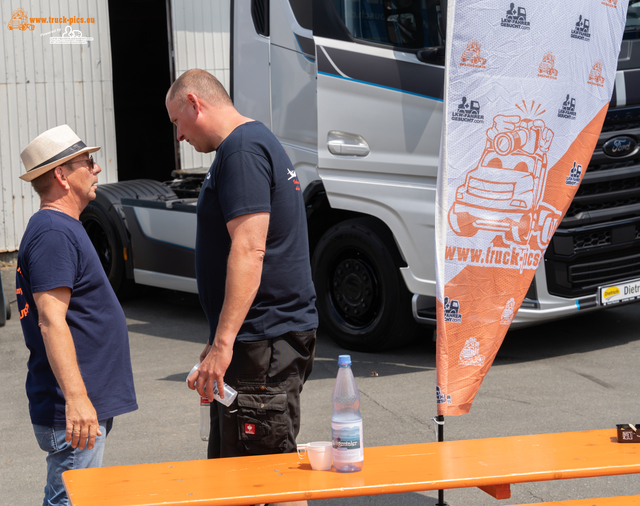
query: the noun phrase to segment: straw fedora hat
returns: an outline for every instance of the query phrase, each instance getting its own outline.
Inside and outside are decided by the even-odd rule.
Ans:
[[[20,155],[26,169],[26,173],[18,177],[23,180],[29,182],[48,171],[83,153],[90,153],[98,151],[101,147],[88,147],[74,132],[69,126],[65,124],[48,130],[38,136],[24,149]]]

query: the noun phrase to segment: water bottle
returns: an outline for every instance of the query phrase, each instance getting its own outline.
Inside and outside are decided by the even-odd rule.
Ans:
[[[356,472],[362,470],[364,457],[363,448],[363,430],[362,419],[359,408],[360,396],[351,368],[351,360],[350,355],[340,355],[338,362],[339,368],[335,385],[332,396],[333,408],[333,413],[331,422],[332,426],[333,456],[333,465],[338,472]]]
[[[209,441],[210,423],[210,400],[206,397],[200,397],[200,414],[201,418],[200,429],[200,436],[203,441]]]

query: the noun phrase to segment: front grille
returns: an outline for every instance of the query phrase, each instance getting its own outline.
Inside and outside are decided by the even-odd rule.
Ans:
[[[574,251],[578,251],[611,244],[611,233],[608,229],[604,231],[596,232],[588,234],[582,234],[574,236],[573,240],[574,242]]]
[[[628,107],[630,108],[613,109],[608,112],[602,129],[602,133],[618,132],[640,128],[640,108],[636,107]]]
[[[640,142],[640,107],[609,111],[591,160],[578,190],[545,255],[545,264],[549,293],[565,297],[575,297],[595,294],[598,286],[640,277],[640,153],[618,159],[609,156],[601,149],[607,141],[620,135],[626,135]]]
[[[573,217],[577,216],[577,215],[591,211],[616,208],[633,205],[640,202],[640,198],[632,198],[630,199],[613,199],[605,201],[596,202],[591,204],[580,203],[572,204],[567,212],[566,216]]]
[[[606,260],[573,265],[569,267],[569,283],[592,287],[595,288],[601,285],[606,284],[614,280],[620,280],[640,277],[640,254],[619,258],[612,260]]]
[[[621,169],[631,167],[635,165],[640,165],[640,159],[634,157],[633,159],[616,162],[610,162],[608,163],[604,161],[600,163],[595,163],[592,159],[592,163],[588,167],[588,172],[591,173],[602,170],[608,170]]]

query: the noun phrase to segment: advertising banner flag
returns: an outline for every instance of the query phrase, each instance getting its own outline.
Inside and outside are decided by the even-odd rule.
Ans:
[[[582,179],[600,133],[612,92],[628,2],[621,0],[583,0],[575,3],[540,0],[450,0],[448,10],[444,118],[436,207],[437,289],[437,399],[439,415],[458,415],[468,413],[475,396],[530,285],[553,234],[567,210]]]

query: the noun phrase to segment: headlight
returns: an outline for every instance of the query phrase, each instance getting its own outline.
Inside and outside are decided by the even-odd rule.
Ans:
[[[527,207],[526,202],[521,200],[512,200],[510,204],[512,207],[525,208]]]

